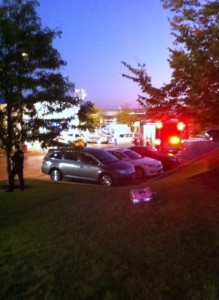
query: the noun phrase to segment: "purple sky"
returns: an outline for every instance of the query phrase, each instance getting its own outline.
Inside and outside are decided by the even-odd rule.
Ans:
[[[62,30],[62,35],[61,39],[56,39],[53,46],[58,49],[63,59],[67,61],[67,65],[62,71],[63,75],[68,77],[77,87],[86,89],[87,93],[87,99],[100,108],[117,108],[126,104],[133,108],[138,106],[136,99],[138,94],[140,94],[140,88],[132,81],[122,77],[122,73],[128,74],[128,70],[120,62],[124,61],[136,68],[138,62],[146,64],[147,73],[152,79],[152,83],[159,88],[164,83],[169,83],[171,71],[167,61],[169,54],[168,47],[172,47],[172,43],[173,39],[170,34],[170,27],[167,19],[169,11],[163,10],[161,0],[45,0],[41,0],[38,10],[38,14],[41,19],[42,26],[47,26],[53,29],[58,28]]]

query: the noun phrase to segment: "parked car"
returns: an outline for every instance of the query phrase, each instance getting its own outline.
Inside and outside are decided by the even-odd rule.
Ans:
[[[211,129],[205,132],[206,139],[207,138],[211,141],[219,141],[219,129]]]
[[[123,161],[125,161],[133,164],[135,168],[137,178],[142,178],[146,176],[152,176],[157,175],[163,172],[163,167],[161,162],[155,159],[143,157],[137,153],[129,149],[111,149],[107,151],[112,154],[117,158]]]
[[[110,138],[106,135],[93,135],[89,137],[88,136],[87,142],[89,143],[102,144],[106,143],[105,144],[109,142]]]
[[[105,150],[101,149],[85,148],[81,151],[76,150],[68,148],[64,149],[50,149],[45,157],[43,161],[42,168],[42,172],[50,176],[52,180],[57,181],[67,178],[78,179],[100,183],[102,185],[109,186],[116,185],[122,182],[126,182],[132,180],[135,175],[135,169],[132,164],[125,162],[119,160]]]
[[[165,170],[169,170],[179,165],[179,160],[178,156],[173,154],[173,153],[162,152],[147,146],[133,146],[128,148],[136,152],[142,156],[143,157],[148,157],[156,159],[162,162],[164,171]]]
[[[87,141],[84,135],[82,134],[74,134],[70,133],[72,134],[66,134],[63,136],[59,136],[57,139],[57,141],[64,144],[73,143],[80,141],[83,142],[84,146],[88,145],[87,144]]]

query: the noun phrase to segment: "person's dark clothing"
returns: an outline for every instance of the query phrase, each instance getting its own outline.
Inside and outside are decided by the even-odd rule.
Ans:
[[[24,154],[22,150],[18,149],[11,158],[12,160],[12,168],[10,176],[9,185],[9,190],[12,191],[14,190],[14,178],[17,174],[20,182],[20,188],[23,192],[24,188],[23,170],[23,168]]]

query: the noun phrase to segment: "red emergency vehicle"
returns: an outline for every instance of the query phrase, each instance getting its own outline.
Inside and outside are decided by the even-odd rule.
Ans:
[[[188,130],[187,126],[183,121],[175,120],[170,120],[163,122],[151,122],[141,121],[135,122],[133,127],[134,141],[135,143],[143,145],[149,145],[152,147],[162,151],[176,152],[182,149],[182,141],[188,137]]]

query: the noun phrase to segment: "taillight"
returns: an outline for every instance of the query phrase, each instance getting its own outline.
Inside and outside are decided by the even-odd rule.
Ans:
[[[172,136],[172,138],[171,136],[169,140],[170,144],[171,144],[175,145],[180,143],[180,138],[177,136]]]
[[[159,139],[155,139],[155,145],[159,146],[160,144],[161,146],[161,140]]]

